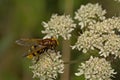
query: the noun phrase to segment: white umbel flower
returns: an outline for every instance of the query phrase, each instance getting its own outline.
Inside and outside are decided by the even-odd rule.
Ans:
[[[115,73],[113,68],[112,70],[110,63],[108,62],[103,58],[99,59],[101,58],[96,57],[94,58],[91,56],[89,60],[84,63],[81,63],[81,64],[78,69],[78,72],[74,74],[77,76],[79,76],[84,75],[85,79],[86,80],[113,80],[109,77],[113,77],[114,74],[116,74],[116,71]]]
[[[98,4],[94,4],[88,3],[87,5],[83,5],[80,7],[81,8],[77,10],[79,11],[75,12],[75,20],[76,18],[79,22],[80,27],[81,25],[81,29],[84,27],[88,26],[88,25],[96,23],[96,21],[100,20],[100,21],[105,19],[105,16],[104,16],[106,13],[106,11],[101,9],[103,8],[97,3]]]
[[[44,36],[46,37],[44,38],[54,36],[55,37],[62,36],[65,40],[70,38],[71,37],[71,33],[74,29],[76,27],[76,23],[75,25],[71,17],[69,16],[71,15],[66,15],[58,16],[56,13],[54,16],[53,14],[49,22],[48,20],[48,23],[44,22],[43,23],[43,28],[44,26],[45,30],[41,32],[48,35]]]
[[[78,49],[80,51],[81,49],[83,53],[85,53],[89,50],[94,50],[95,47],[102,45],[103,38],[99,36],[101,35],[97,34],[96,34],[92,31],[86,31],[78,37],[77,41],[73,47],[72,45],[72,49]]]
[[[115,56],[115,57],[119,57],[120,59],[120,36],[113,34],[109,35],[104,36],[105,41],[103,45],[101,46],[99,46],[100,52],[98,53],[102,56],[107,57],[111,54]]]
[[[116,31],[114,30],[120,31],[120,18],[118,17],[112,17],[114,18],[109,18],[105,20],[102,22],[98,22],[95,24],[88,26],[89,29],[94,31],[94,32],[102,34],[105,33],[110,34],[108,33],[113,33]]]
[[[95,24],[88,26],[88,30],[84,31],[78,38],[77,41],[73,47],[72,45],[72,49],[76,49],[84,51],[82,52],[84,53],[88,52],[86,51],[93,49],[91,50],[98,49],[99,51],[100,56],[107,57],[112,54],[113,55],[116,57],[119,57],[120,59],[120,18],[114,17],[115,18],[110,18],[105,20],[101,22],[98,22]]]
[[[39,61],[35,64],[34,65],[35,60],[33,58],[33,65],[31,66],[30,67],[33,73],[33,78],[39,78],[41,80],[53,80],[57,78],[58,77],[58,73],[63,73],[64,67],[63,60],[61,60],[61,57],[60,52],[56,52],[53,50],[48,50],[48,51],[43,53],[43,54],[40,55],[40,57]]]
[[[94,46],[100,50],[99,54],[102,56],[107,57],[111,54],[114,55],[116,56],[114,57],[119,57],[120,59],[120,33],[119,35],[120,31],[120,18],[118,17],[112,17],[114,18],[109,18],[105,20],[102,22],[98,22],[95,24],[88,26],[89,30],[91,30],[95,33],[93,34],[99,34],[100,36],[98,37],[102,37],[102,39],[100,43],[102,43],[102,45]]]

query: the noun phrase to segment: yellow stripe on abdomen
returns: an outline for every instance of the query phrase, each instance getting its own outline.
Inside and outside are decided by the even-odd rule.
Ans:
[[[31,54],[27,56],[28,59],[32,59],[33,57],[33,55]]]

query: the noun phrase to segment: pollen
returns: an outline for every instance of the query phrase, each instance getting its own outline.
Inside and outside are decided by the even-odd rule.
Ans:
[[[31,55],[28,55],[27,57],[28,59],[32,59],[33,57],[32,53]]]
[[[36,47],[33,46],[30,48],[34,49]]]
[[[39,53],[36,52],[33,54],[37,55]]]

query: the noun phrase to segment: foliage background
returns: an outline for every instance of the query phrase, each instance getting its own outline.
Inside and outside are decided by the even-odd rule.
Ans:
[[[17,39],[24,38],[42,38],[44,35],[41,34],[41,30],[43,30],[42,24],[41,26],[42,21],[48,21],[50,18],[52,14],[56,13],[60,14],[64,14],[65,10],[64,8],[65,6],[65,1],[72,1],[70,0],[0,0],[0,80],[33,80],[32,78],[32,74],[29,69],[30,61],[26,59],[21,56],[25,51],[26,49],[15,44],[15,42]],[[120,3],[115,2],[112,0],[73,0],[73,12],[77,10],[80,6],[81,4],[85,4],[89,2],[94,3],[98,2],[99,3],[103,6],[103,8],[107,10],[107,17],[116,16],[120,16],[120,12],[119,7],[120,9]],[[72,51],[71,56],[72,54],[71,60],[77,59],[81,61],[87,60],[89,55],[85,55],[81,54],[80,55],[79,57],[78,51]],[[75,77],[73,72],[75,72],[78,64],[74,65],[71,64],[70,73],[70,79],[73,80],[78,80],[78,77]],[[113,80],[119,80],[120,76],[120,67],[119,69],[120,64],[120,60],[118,60],[113,64],[115,65],[113,67],[117,70],[118,74],[117,74],[115,79]],[[61,50],[62,43],[59,39],[60,45],[57,50]],[[75,43],[75,39],[71,39],[71,43]],[[69,14],[73,14],[74,16],[74,12]]]

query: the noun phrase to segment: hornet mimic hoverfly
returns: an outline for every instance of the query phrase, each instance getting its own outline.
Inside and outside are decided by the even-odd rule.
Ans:
[[[54,50],[58,44],[58,42],[55,38],[51,37],[52,38],[42,39],[21,39],[16,41],[17,44],[23,46],[28,46],[29,47],[29,51],[28,49],[27,54],[26,52],[23,56],[28,58],[31,59],[34,57],[37,57],[36,62],[39,60],[39,55],[43,53],[49,49],[50,49]]]

